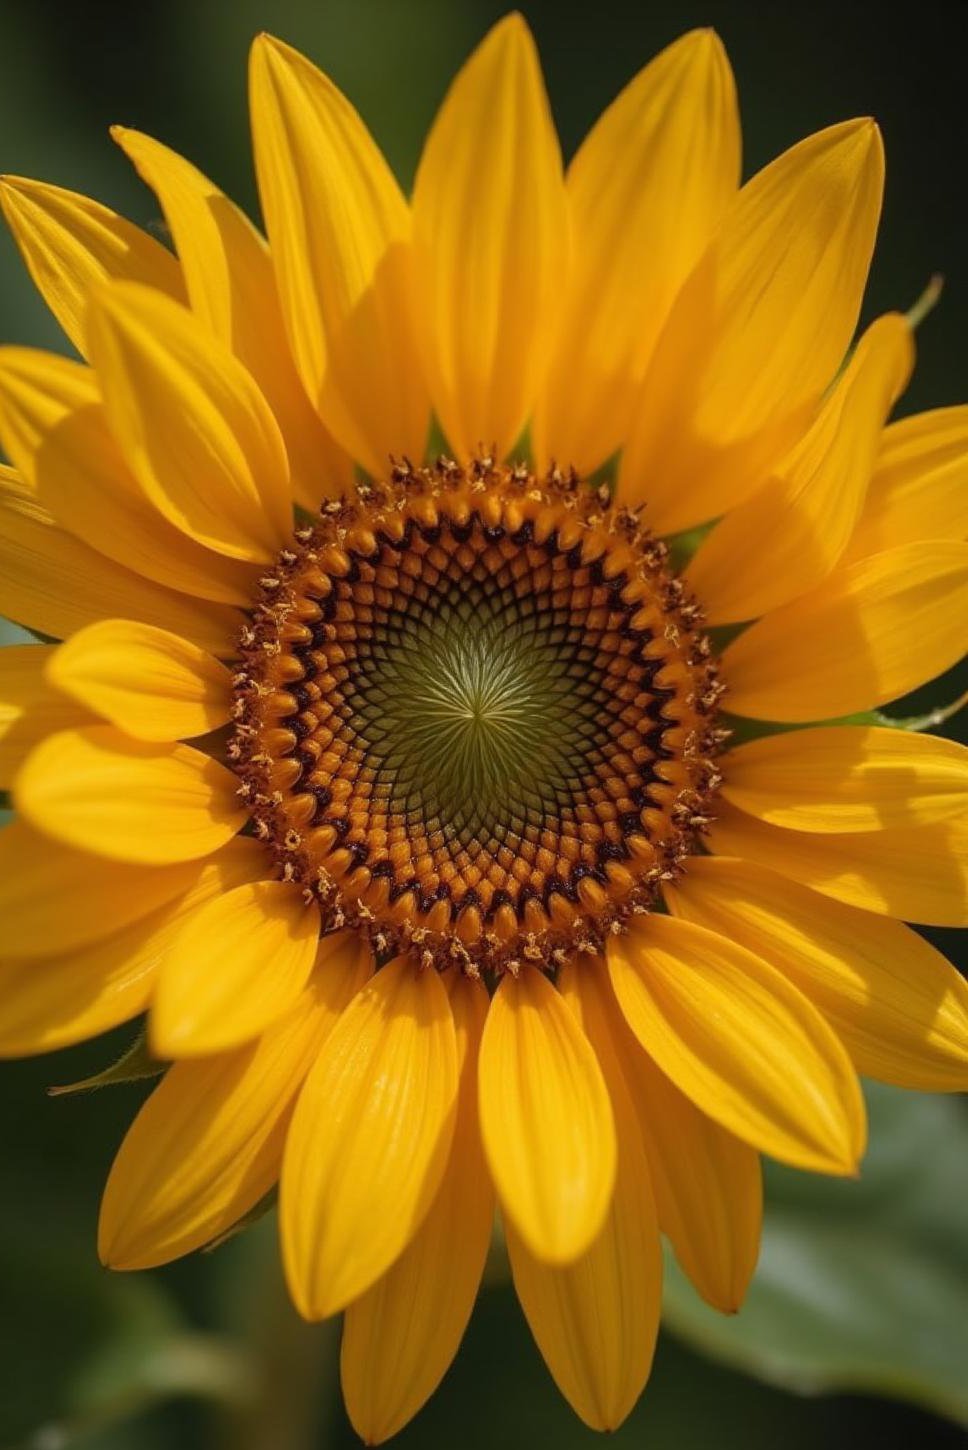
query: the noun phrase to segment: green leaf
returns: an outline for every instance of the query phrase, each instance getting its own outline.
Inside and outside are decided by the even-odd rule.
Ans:
[[[703,1304],[669,1257],[663,1316],[671,1329],[705,1354],[774,1384],[799,1391],[851,1390],[911,1401],[953,1418],[968,1419],[968,1376],[965,1372],[964,1335],[968,1317],[968,1241],[963,1210],[968,1197],[968,1160],[957,1150],[964,1133],[963,1104],[956,1099],[909,1093],[865,1083],[871,1120],[871,1146],[859,1181],[831,1180],[769,1165],[767,1180],[767,1207],[760,1263],[744,1308],[734,1318],[720,1316]]]

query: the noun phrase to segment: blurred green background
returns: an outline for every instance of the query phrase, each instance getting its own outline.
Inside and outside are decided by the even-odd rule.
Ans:
[[[126,1046],[131,1031],[50,1058],[2,1066],[0,1175],[0,1446],[53,1450],[76,1445],[102,1450],[305,1450],[356,1443],[338,1401],[336,1329],[302,1327],[284,1300],[271,1219],[217,1251],[145,1276],[109,1276],[97,1267],[94,1248],[98,1194],[114,1150],[143,1094],[143,1083],[53,1099],[44,1090],[105,1066]],[[727,1322],[706,1311],[673,1271],[669,1277],[664,1330],[650,1389],[615,1443],[664,1450],[829,1446],[960,1446],[968,1413],[968,1237],[962,1212],[968,1193],[962,1102],[870,1089],[873,1146],[860,1183],[832,1183],[781,1170],[770,1173],[768,1223],[759,1277],[743,1315]],[[483,0],[169,0],[162,4],[0,2],[0,170],[43,178],[93,195],[153,228],[159,213],[106,134],[114,121],[144,129],[184,152],[254,211],[245,93],[246,48],[263,27],[303,49],[345,89],[364,114],[404,183],[410,184],[424,133],[453,71],[504,7]],[[566,156],[605,104],[650,55],[688,27],[714,24],[732,56],[742,99],[747,174],[808,131],[854,114],[873,113],[884,127],[888,156],[888,197],[866,314],[909,305],[935,270],[947,275],[944,301],[919,334],[920,365],[901,411],[968,400],[968,206],[963,176],[968,129],[963,104],[968,5],[931,2],[912,7],[728,0],[560,4],[523,5],[538,38]],[[399,1439],[400,1447],[528,1447],[543,1441],[571,1450],[599,1443],[556,1397],[498,1265],[453,1370],[430,1406]],[[22,273],[12,242],[0,235],[1,340],[62,349],[66,344]],[[924,709],[958,693],[953,676],[909,702]],[[19,636],[0,624],[0,643]]]

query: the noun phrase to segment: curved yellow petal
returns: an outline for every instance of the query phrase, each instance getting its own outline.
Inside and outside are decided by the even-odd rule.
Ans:
[[[885,430],[877,466],[868,491],[865,507],[852,537],[846,557],[851,560],[921,539],[965,539],[968,535],[968,405],[927,411],[898,421]]]
[[[162,963],[150,1013],[149,1038],[153,1050],[163,1059],[217,1053],[253,1039],[292,1005],[305,985],[316,956],[321,922],[316,903],[306,904],[300,890],[293,883],[258,881],[241,885],[200,907],[184,924]]]
[[[177,261],[160,243],[108,208],[80,194],[26,178],[7,176],[0,179],[0,204],[29,271],[41,295],[81,355],[86,354],[87,305],[92,292],[106,281],[127,280],[141,283],[182,302],[185,291]]]
[[[816,589],[764,616],[730,643],[721,657],[731,711],[753,718],[792,722],[834,718],[875,707],[901,696],[957,663],[965,649],[965,620],[968,615],[968,543],[929,540],[901,546],[839,568]]]
[[[665,893],[672,912],[729,937],[775,966],[815,1003],[833,1025],[860,1073],[920,1091],[955,1091],[968,1089],[968,985],[956,968],[909,927],[817,896],[814,892],[759,865],[719,856],[692,859],[687,873]]]
[[[231,677],[227,668],[205,651],[167,631],[125,620],[106,620],[87,626],[58,648],[48,664],[47,679],[56,688],[138,740],[158,742],[174,741],[204,734],[228,722],[231,703]]]
[[[158,293],[128,282],[99,290],[89,312],[88,329],[91,353],[112,432],[140,488],[168,521],[199,542],[232,558],[255,562],[270,561],[292,534],[292,521],[288,461],[276,421],[250,374],[218,339],[185,308]]]
[[[569,237],[561,156],[534,42],[522,15],[513,13],[497,23],[457,75],[429,133],[416,176],[413,201],[415,287],[428,376],[436,412],[450,446],[464,459],[483,449],[503,457],[513,447],[533,407],[557,323],[568,259]]]
[[[340,1362],[342,1388],[350,1421],[365,1444],[380,1444],[398,1432],[431,1396],[453,1359],[469,1319],[489,1249],[494,1211],[494,1197],[481,1149],[477,1103],[477,1056],[488,1000],[484,985],[452,970],[445,979],[454,1016],[460,1076],[456,1126],[449,1159],[441,1186],[420,1228],[399,1258],[375,1285],[346,1308]]]
[[[541,389],[531,431],[539,467],[553,460],[586,476],[610,457],[626,438],[651,354],[676,295],[706,246],[737,189],[740,163],[740,130],[734,82],[726,54],[716,34],[709,29],[689,32],[664,50],[631,81],[596,123],[569,166],[566,184],[575,255],[548,374]]]
[[[716,818],[709,835],[710,848],[718,854],[743,857],[777,871],[814,890],[865,910],[929,925],[968,926],[968,815],[933,825],[834,835],[797,831],[769,825],[723,801],[717,805]]]
[[[47,734],[66,728],[92,723],[91,712],[47,683],[46,671],[55,647],[38,645],[4,646],[0,651],[0,789],[8,790],[18,770],[34,745]]]
[[[243,826],[246,816],[237,803],[237,779],[217,761],[189,746],[152,744],[133,740],[111,725],[94,725],[50,735],[32,751],[13,784],[16,808],[30,824],[62,843],[118,861],[158,865],[200,858],[222,847]]]
[[[653,913],[608,942],[608,965],[616,995],[631,1030],[665,1074],[707,1114],[758,1149],[794,1166],[837,1175],[855,1174],[865,1143],[865,1112],[858,1082],[845,1050],[817,1009],[774,968],[724,937],[688,922]]]
[[[386,473],[389,454],[423,457],[429,421],[429,406],[413,335],[409,213],[399,186],[359,115],[333,83],[298,52],[264,34],[255,41],[251,54],[250,89],[254,150],[259,189],[293,355],[306,390],[327,427],[350,454],[376,477]]]
[[[567,1265],[583,1255],[601,1231],[611,1200],[616,1170],[616,1132],[607,1087],[593,1049],[572,1012],[542,971],[526,965],[517,977],[505,974],[491,1003],[482,1043],[479,1086],[482,1140],[503,1210],[532,1253],[548,1264]]]
[[[689,584],[701,598],[711,624],[729,623],[757,617],[816,586],[830,573],[844,553],[861,510],[889,410],[908,381],[914,360],[913,334],[904,316],[890,313],[876,321],[863,336],[849,364],[802,441],[777,467],[776,476],[746,503],[729,513],[703,542],[688,567]]]
[[[453,1017],[445,988],[435,970],[420,970],[402,956],[383,967],[351,1002],[331,1034],[298,1099],[286,1145],[280,1187],[280,1225],[285,1271],[293,1299],[304,1318],[317,1319],[336,1313],[372,1287],[413,1239],[440,1187],[450,1154],[458,1096],[457,1044]]]
[[[46,635],[62,639],[87,624],[105,617],[124,617],[171,629],[222,658],[234,652],[243,617],[227,606],[193,600],[146,579],[107,558],[60,527],[29,486],[13,471],[0,464],[0,611],[4,616]]]
[[[802,831],[830,833],[899,829],[942,821],[968,812],[968,747],[947,739],[892,728],[829,726],[779,733],[742,744],[726,756],[722,794],[741,809],[769,823]]]
[[[608,1085],[619,1140],[615,1190],[601,1231],[583,1255],[567,1266],[549,1265],[534,1256],[509,1222],[505,1230],[515,1288],[538,1346],[560,1390],[584,1422],[598,1431],[616,1429],[631,1411],[649,1376],[659,1323],[662,1270],[658,1220],[648,1164],[627,1085],[615,1055],[611,1033],[600,998],[601,978],[585,958],[562,968],[560,988],[579,1020],[601,1063]]]
[[[0,831],[0,918],[4,925],[2,950],[10,959],[56,957],[98,941],[143,918],[192,887],[207,863],[196,861],[153,867],[113,861],[59,846],[18,819]],[[234,840],[213,861],[218,862],[239,844]]]
[[[100,553],[158,583],[205,599],[248,605],[256,591],[255,573],[244,565],[214,553],[169,524],[136,485],[109,431],[93,370],[64,358],[30,348],[0,348],[0,440],[24,477],[32,482],[38,500],[62,526]]]
[[[883,151],[879,131],[869,119],[835,125],[808,138],[771,163],[742,188],[715,238],[677,300],[653,356],[620,469],[617,496],[626,503],[648,502],[647,522],[660,533],[679,531],[718,515],[746,499],[805,429],[845,354],[856,325],[880,210],[883,181]]]
[[[191,309],[251,373],[273,411],[285,440],[295,494],[307,509],[317,510],[322,498],[337,495],[352,483],[352,462],[323,428],[297,375],[286,336],[269,249],[251,222],[211,181],[180,155],[143,133],[116,125],[110,132],[161,202],[183,270]]]
[[[156,906],[157,883],[148,899],[148,910],[136,920],[123,925],[97,888],[97,877],[92,880],[96,894],[88,903],[88,912],[103,911],[102,939],[80,945],[69,944],[43,959],[19,957],[0,960],[0,994],[4,1003],[0,1021],[0,1055],[15,1057],[52,1051],[106,1031],[146,1010],[160,964],[187,916],[210,899],[257,875],[265,866],[262,850],[255,841],[237,838],[215,857],[197,866],[190,885],[185,880],[170,902]],[[111,884],[115,893],[137,885],[128,869],[119,880],[112,867]],[[63,901],[57,910],[71,910],[71,901]]]
[[[358,942],[344,935],[336,950],[329,949],[296,1001],[255,1041],[211,1057],[174,1063],[143,1106],[126,1135],[111,1168],[101,1206],[97,1249],[103,1264],[114,1269],[143,1269],[164,1263],[205,1245],[239,1221],[277,1181],[293,1100],[342,1010],[373,970],[369,950],[360,952]]]

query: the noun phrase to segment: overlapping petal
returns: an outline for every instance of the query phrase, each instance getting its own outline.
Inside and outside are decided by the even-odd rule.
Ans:
[[[0,652],[0,789],[9,789],[18,770],[35,743],[46,734],[62,729],[92,723],[91,712],[80,703],[66,697],[47,681],[46,670],[54,650],[50,645],[5,646]]]
[[[868,491],[865,507],[852,538],[845,558],[852,560],[918,540],[941,539],[964,540],[968,535],[968,405],[927,411],[898,421],[885,430],[876,470]]]

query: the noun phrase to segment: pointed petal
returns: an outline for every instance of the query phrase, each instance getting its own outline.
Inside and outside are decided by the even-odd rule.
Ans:
[[[112,432],[140,488],[170,523],[205,545],[232,558],[258,562],[270,561],[291,535],[292,523],[288,463],[278,425],[250,374],[189,311],[156,292],[128,283],[99,290],[89,313],[88,330],[91,351]]]
[[[891,728],[832,726],[778,733],[745,743],[730,752],[722,794],[741,809],[769,823],[802,831],[830,833],[868,831],[927,825],[964,814],[968,803],[968,747],[946,739]]]
[[[34,749],[14,782],[15,807],[31,825],[65,844],[119,861],[159,865],[203,857],[223,846],[245,822],[246,813],[238,808],[237,779],[220,763],[189,746],[151,744],[134,741],[110,725],[96,725],[52,734]]]
[[[389,454],[423,457],[430,409],[412,334],[410,225],[407,205],[390,169],[356,111],[335,86],[297,51],[264,34],[252,46],[250,74],[252,125],[259,189],[292,350],[304,386],[328,428],[350,454],[376,477],[385,474]]]
[[[599,1064],[574,1015],[542,971],[526,965],[517,978],[506,974],[493,998],[483,1038],[480,1071],[480,1114],[484,1147],[504,1213],[536,1256],[551,1264],[569,1264],[585,1252],[602,1229],[615,1182],[616,1136],[611,1104]]]
[[[665,893],[672,913],[729,937],[775,966],[820,1008],[844,1042],[859,1073],[920,1091],[954,1091],[968,1089],[968,985],[955,967],[908,926],[818,897],[816,893],[763,867],[730,858],[704,857],[691,861],[688,873]]]
[[[49,733],[66,728],[92,723],[90,711],[62,694],[48,683],[45,671],[55,649],[51,645],[4,646],[0,651],[0,789],[8,790],[18,770],[35,743]]]
[[[0,1025],[0,1055],[14,1057],[51,1051],[99,1034],[145,1011],[148,1005],[159,966],[187,916],[205,902],[256,874],[265,865],[261,849],[255,841],[237,838],[213,858],[196,866],[194,880],[164,905],[156,906],[157,889],[147,901],[148,910],[135,921],[115,924],[116,912],[106,911],[104,893],[90,902],[89,911],[104,911],[103,939],[57,951],[56,955],[41,959],[21,957],[0,961],[0,994],[4,1003]],[[120,877],[111,866],[113,892],[123,891],[132,885],[130,869]]]
[[[796,831],[767,824],[722,801],[708,841],[715,853],[746,858],[787,876],[816,891],[868,911],[930,925],[968,926],[968,820],[964,817],[935,825],[835,835]]]
[[[11,470],[0,464],[0,611],[4,616],[50,637],[64,638],[90,622],[105,617],[124,617],[169,628],[221,657],[232,654],[243,618],[233,609],[188,598],[154,583],[113,562],[61,528],[39,502],[31,488]]]
[[[961,658],[965,643],[964,621],[968,613],[968,544],[930,541],[904,545],[839,568],[816,589],[758,620],[727,647],[722,658],[731,711],[754,718],[793,722],[834,718],[873,708],[901,696],[949,668]]]
[[[802,441],[778,467],[777,476],[745,504],[730,512],[704,541],[688,567],[689,582],[704,602],[710,623],[721,624],[757,617],[816,586],[830,573],[843,554],[861,510],[887,416],[909,377],[914,361],[913,337],[907,321],[901,314],[888,314],[874,323],[863,336],[850,363]]]
[[[313,1320],[334,1314],[365,1292],[383,1275],[412,1240],[441,1186],[454,1132],[458,1090],[457,1044],[452,1013],[444,986],[435,970],[420,971],[404,957],[382,968],[343,1013],[299,1096],[287,1141],[281,1178],[280,1223],[284,1263],[292,1297],[303,1316]]]
[[[446,978],[456,1031],[460,1079],[456,1126],[449,1160],[438,1194],[412,1241],[384,1276],[346,1309],[340,1358],[342,1388],[351,1423],[367,1445],[381,1443],[399,1431],[431,1396],[453,1359],[469,1319],[489,1249],[495,1201],[481,1149],[477,1104],[477,1056],[488,1000],[484,985],[452,970]]]
[[[964,485],[968,472],[968,405],[935,410],[903,419],[886,428],[877,467],[868,491],[865,507],[849,545],[846,558],[852,560],[918,540],[939,539],[964,540],[968,535],[968,488]]]
[[[608,964],[615,992],[630,1028],[664,1073],[706,1113],[758,1149],[794,1166],[837,1175],[854,1174],[865,1143],[865,1114],[858,1081],[844,1049],[817,1010],[772,967],[724,937],[687,922],[653,913],[622,936],[609,939]]]
[[[415,284],[434,405],[449,444],[462,458],[493,447],[501,458],[514,446],[533,406],[557,321],[568,256],[568,227],[561,157],[533,38],[521,14],[513,13],[497,23],[456,77],[429,133],[416,177],[413,206]]]
[[[315,511],[323,497],[336,495],[352,482],[352,462],[323,428],[310,403],[292,361],[278,298],[271,257],[265,242],[244,213],[192,164],[162,144],[138,131],[116,126],[111,133],[160,201],[180,259],[192,310],[251,373],[276,417],[285,440],[295,493],[304,506]]]
[[[140,283],[182,302],[184,289],[177,261],[160,243],[109,209],[85,196],[26,178],[8,176],[0,179],[0,204],[29,271],[42,296],[81,355],[86,353],[86,309],[92,292],[105,281],[124,280]]]
[[[564,1267],[546,1264],[532,1254],[509,1222],[505,1230],[515,1287],[538,1346],[561,1392],[586,1424],[597,1430],[616,1429],[633,1407],[649,1376],[659,1322],[662,1270],[657,1217],[648,1164],[627,1085],[614,1054],[614,1045],[599,997],[600,977],[584,958],[563,967],[560,986],[604,1068],[619,1138],[615,1190],[601,1231],[582,1257]]]
[[[231,841],[209,864],[199,861],[148,867],[113,861],[59,846],[18,819],[0,831],[0,918],[4,922],[3,952],[11,958],[40,958],[64,955],[122,930],[190,889],[208,864],[216,865],[242,848],[240,840]]]
[[[648,523],[661,534],[685,529],[720,514],[744,500],[803,431],[842,360],[856,326],[880,210],[883,181],[883,151],[879,131],[869,119],[843,123],[813,135],[778,158],[742,188],[709,249],[680,295],[653,356],[619,474],[619,498],[630,504],[648,501]]]
[[[372,972],[371,954],[345,935],[336,950],[329,949],[297,1000],[255,1041],[213,1057],[174,1063],[135,1118],[112,1165],[101,1206],[98,1249],[102,1262],[115,1269],[143,1269],[164,1263],[205,1245],[237,1223],[277,1182],[293,1100],[342,1010]]]
[[[136,739],[161,743],[205,734],[228,722],[231,702],[231,678],[228,669],[209,654],[168,631],[124,620],[106,620],[86,627],[55,651],[46,675],[53,686]]]
[[[586,476],[613,454],[626,438],[651,354],[675,297],[711,238],[738,186],[740,157],[739,119],[733,78],[724,49],[713,30],[692,30],[664,50],[629,83],[592,129],[568,169],[567,192],[572,232],[578,244],[549,371],[540,395],[532,428],[539,467],[553,459]]]
[[[202,598],[249,605],[256,588],[255,572],[202,546],[168,523],[136,485],[109,431],[92,369],[58,356],[28,348],[1,348],[0,353],[0,439],[20,472],[33,484],[39,502],[69,531],[98,552],[154,581]]]
[[[305,985],[316,956],[320,926],[318,906],[306,905],[298,887],[277,880],[245,883],[205,904],[187,920],[164,959],[152,1005],[148,1031],[152,1048],[162,1059],[216,1053],[250,1040],[291,1006]]]

